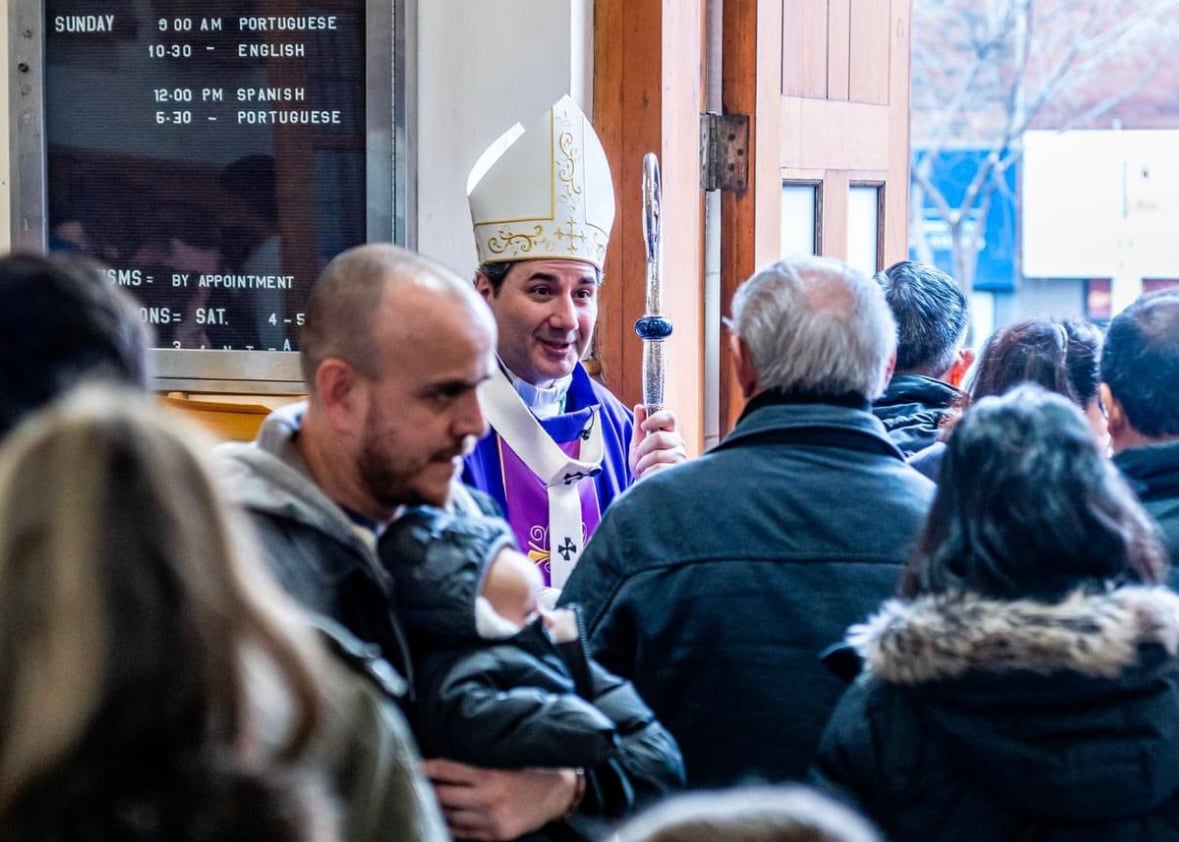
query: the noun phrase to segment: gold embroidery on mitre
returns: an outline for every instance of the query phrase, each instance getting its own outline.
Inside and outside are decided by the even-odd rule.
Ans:
[[[586,234],[576,225],[572,219],[568,219],[563,227],[558,228],[553,235],[560,241],[569,240],[570,249],[574,252],[580,251],[580,246],[586,239]]]
[[[514,231],[508,228],[501,228],[496,236],[490,237],[487,241],[488,250],[495,254],[503,254],[509,252],[514,255],[530,253],[538,243],[546,239],[543,225],[536,224],[531,233],[520,231]]]
[[[474,184],[468,185],[479,262],[493,262],[532,259],[579,259],[602,267],[614,213],[613,193],[609,170],[601,145],[587,118],[568,97],[561,98],[532,129],[516,132]],[[494,189],[486,176],[498,172]]]
[[[564,186],[562,197],[570,209],[576,209],[580,203],[583,188],[577,176],[578,164],[579,160],[574,135],[571,131],[566,130],[561,133],[558,142],[558,146],[564,158],[557,162],[557,176]]]
[[[480,241],[485,244],[487,253],[510,258],[581,257],[599,266],[604,258],[608,242],[607,235],[596,226],[588,225],[568,217],[558,221],[529,222],[519,226],[500,226],[492,232],[478,232]]]

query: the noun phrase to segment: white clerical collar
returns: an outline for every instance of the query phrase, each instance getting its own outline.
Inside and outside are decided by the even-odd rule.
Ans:
[[[545,419],[554,417],[563,411],[567,394],[573,379],[572,373],[555,381],[551,387],[541,387],[525,381],[509,369],[501,360],[500,364],[510,380],[515,391],[538,418]]]

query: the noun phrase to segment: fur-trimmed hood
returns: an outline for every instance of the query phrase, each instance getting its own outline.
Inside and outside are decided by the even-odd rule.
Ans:
[[[898,765],[922,769],[927,779],[942,774],[965,779],[997,796],[998,802],[1029,815],[1073,822],[1145,814],[1176,797],[1179,787],[1179,597],[1167,588],[1129,586],[1096,593],[1075,592],[1055,605],[1026,600],[1003,601],[965,594],[926,596],[910,602],[890,601],[868,622],[851,630],[849,640],[865,660],[867,684],[908,714],[906,719],[938,749],[941,760],[931,760],[920,738],[904,738]],[[884,732],[898,734],[895,721]]]
[[[1114,678],[1138,662],[1140,645],[1157,643],[1173,656],[1179,649],[1179,596],[1165,588],[1129,586],[1095,594],[1076,591],[1057,604],[1049,604],[1028,600],[1001,601],[973,594],[956,593],[927,596],[909,602],[890,600],[867,623],[852,627],[847,640],[861,654],[869,672],[893,684],[912,685],[957,678],[969,673],[1023,670],[1040,673],[1068,671],[1101,678]]]

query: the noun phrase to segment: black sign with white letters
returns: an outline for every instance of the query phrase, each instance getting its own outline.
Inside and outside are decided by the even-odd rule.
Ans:
[[[46,188],[49,250],[89,254],[108,266],[110,280],[136,297],[162,348],[296,351],[308,292],[323,266],[337,253],[366,240],[366,127],[365,2],[354,0],[44,0]]]

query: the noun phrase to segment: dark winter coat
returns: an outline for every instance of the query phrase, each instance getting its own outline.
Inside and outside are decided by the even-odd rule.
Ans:
[[[1179,505],[1179,441],[1172,441],[1123,451],[1114,456],[1113,460],[1132,487],[1147,510],[1161,527],[1169,545],[1172,565],[1171,586],[1179,589]]]
[[[1179,839],[1179,596],[1164,588],[1126,587],[1097,594],[1075,593],[1058,604],[993,600],[974,595],[926,596],[909,603],[891,601],[866,625],[852,629],[849,639],[866,661],[867,671],[845,695],[828,725],[813,772],[816,782],[851,795],[893,842],[1008,842],[1014,840],[1130,842]]]
[[[579,813],[565,825],[554,824],[528,839],[596,839],[607,827],[606,819],[621,817],[683,785],[683,766],[678,747],[630,685],[590,660],[575,612],[568,612],[572,641],[555,644],[540,618],[509,637],[482,639],[476,624],[477,601],[487,566],[505,546],[515,546],[508,524],[498,519],[464,519],[461,528],[451,528],[456,519],[424,507],[403,515],[388,529],[378,548],[383,564],[394,575],[397,611],[406,624],[416,670],[417,700],[414,710],[415,731],[425,757],[443,757],[482,767],[516,768],[537,767],[585,769],[588,787]]]
[[[884,394],[872,404],[872,413],[882,421],[889,436],[907,457],[937,441],[942,420],[963,396],[962,392],[944,381],[918,374],[897,374],[891,380]]]
[[[936,441],[927,447],[911,456],[908,461],[909,465],[915,470],[935,483],[939,481],[941,467],[948,446],[945,441]]]
[[[805,774],[825,722],[845,685],[820,665],[819,654],[895,591],[900,571],[932,496],[934,486],[911,470],[867,408],[792,401],[765,394],[754,399],[726,441],[702,457],[645,477],[611,506],[567,584],[560,601],[582,604],[593,654],[605,667],[630,680],[683,747],[690,786],[725,786],[749,777],[778,782]]]

